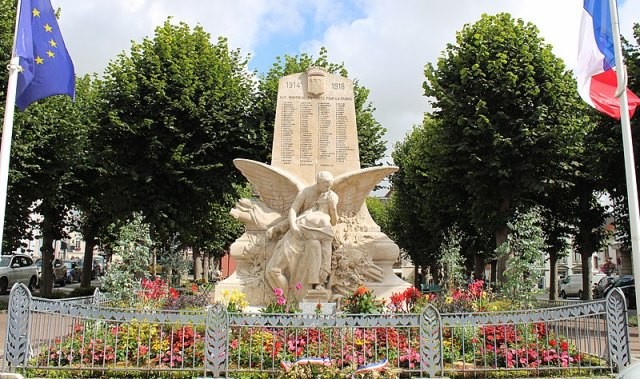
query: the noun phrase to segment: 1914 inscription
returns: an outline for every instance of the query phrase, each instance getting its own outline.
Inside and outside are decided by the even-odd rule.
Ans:
[[[314,93],[307,92],[307,72],[281,78],[279,86],[274,135],[272,165],[281,167],[297,174],[309,183],[313,183],[317,172],[327,170],[336,175],[360,168],[352,82],[345,78],[324,72],[322,92]]]

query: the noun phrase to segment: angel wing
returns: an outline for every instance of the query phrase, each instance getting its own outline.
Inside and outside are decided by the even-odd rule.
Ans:
[[[398,170],[398,167],[392,166],[377,166],[341,174],[335,178],[332,190],[337,193],[339,198],[338,205],[338,214],[341,216],[346,215],[348,216],[357,214],[361,208],[366,198],[373,189],[382,179]]]
[[[270,208],[284,214],[288,211],[296,196],[305,187],[297,178],[283,170],[260,162],[246,159],[234,159],[234,164],[249,181],[253,185],[261,200]]]

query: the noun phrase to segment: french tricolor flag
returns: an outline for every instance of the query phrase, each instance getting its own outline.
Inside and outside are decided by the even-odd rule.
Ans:
[[[613,33],[620,33],[612,28],[611,11],[608,0],[584,0],[583,12],[581,24],[577,67],[576,72],[578,83],[578,92],[585,101],[599,111],[620,120],[619,99],[614,96],[617,86],[616,66],[614,50]],[[627,89],[629,109],[629,117],[633,116],[636,108],[640,103],[640,98]]]

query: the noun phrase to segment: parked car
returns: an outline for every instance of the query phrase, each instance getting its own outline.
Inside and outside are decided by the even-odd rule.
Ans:
[[[572,274],[563,279],[560,285],[560,290],[559,294],[561,298],[565,299],[569,296],[577,296],[581,298],[583,289],[582,286],[582,274]]]
[[[605,276],[597,282],[593,289],[593,298],[596,299],[604,298],[604,294],[617,278],[613,276]]]
[[[628,308],[632,309],[636,308],[635,283],[633,275],[626,275],[621,277],[614,281],[612,285],[605,291],[604,297],[606,297],[610,291],[615,288],[619,288],[623,293],[625,297],[627,304]]]
[[[92,271],[91,278],[93,280],[97,278],[98,274],[95,260],[94,259],[91,270]],[[76,262],[77,266],[79,268],[80,274],[80,278],[82,275],[82,273],[84,269],[84,261],[85,260],[81,259]]]
[[[561,298],[565,299],[569,296],[576,296],[582,298],[583,293],[582,274],[572,274],[563,279],[560,284],[560,290],[559,294]],[[597,284],[599,280],[605,276],[604,274],[592,274],[590,281],[590,288],[593,292],[593,287]]]
[[[52,261],[53,275],[54,276],[53,281],[53,285],[60,284],[58,285],[64,286],[66,285],[67,275],[67,268],[61,259],[56,258]],[[37,259],[35,263],[38,273],[38,288],[41,284],[42,270],[42,259]]]
[[[68,261],[64,261],[64,265],[65,265],[67,269],[67,273],[66,278],[67,276],[66,284],[70,284],[74,282],[79,282],[81,278],[81,268],[79,268],[76,261],[70,261],[66,260]]]
[[[31,291],[36,287],[38,275],[36,268],[32,259],[30,256],[21,254],[16,254],[14,255],[4,255],[0,257],[0,293],[6,293],[8,289],[16,283],[24,283]]]
[[[98,276],[102,276],[105,274],[106,266],[106,261],[104,257],[102,256],[98,256],[94,257],[94,266],[96,271],[96,275]]]

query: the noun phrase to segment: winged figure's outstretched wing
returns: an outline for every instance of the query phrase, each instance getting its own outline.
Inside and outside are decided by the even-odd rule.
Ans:
[[[281,169],[256,161],[245,159],[234,159],[234,164],[255,188],[262,201],[268,206],[274,210],[284,213],[288,212],[296,196],[305,187],[297,178]]]
[[[366,198],[376,185],[387,176],[397,171],[399,167],[391,166],[377,166],[341,174],[335,178],[332,190],[337,193],[339,198],[338,205],[338,214],[341,216],[353,216],[359,212]]]

